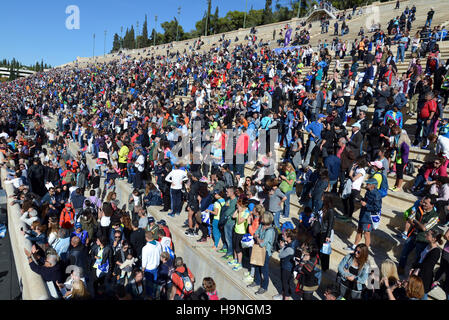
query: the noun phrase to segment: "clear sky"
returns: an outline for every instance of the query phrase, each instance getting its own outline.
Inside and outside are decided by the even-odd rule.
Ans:
[[[201,19],[206,9],[206,0],[108,0],[44,0],[38,1],[25,0],[21,1],[2,1],[2,10],[0,14],[0,59],[10,59],[15,58],[25,65],[34,64],[42,59],[47,63],[56,66],[75,60],[77,56],[84,57],[93,55],[93,34],[96,34],[95,49],[95,55],[102,55],[104,51],[104,31],[107,30],[106,45],[106,52],[111,51],[114,32],[120,34],[120,29],[123,25],[124,31],[133,24],[136,30],[136,22],[139,21],[139,35],[142,30],[142,26],[146,13],[148,17],[148,30],[150,34],[155,22],[154,16],[158,16],[158,32],[163,31],[159,23],[171,20],[177,13],[177,8],[181,6],[180,24],[186,32],[190,31],[195,28],[195,22]],[[212,0],[212,15],[218,4],[220,17],[233,10],[245,11],[245,0]],[[80,30],[67,30],[66,21],[69,16],[66,12],[66,8],[71,5],[78,6],[80,13]],[[261,9],[265,7],[265,0],[247,0],[248,8]],[[282,5],[289,1],[281,0]]]

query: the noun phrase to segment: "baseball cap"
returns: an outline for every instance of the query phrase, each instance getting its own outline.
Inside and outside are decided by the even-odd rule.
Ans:
[[[382,162],[377,160],[377,161],[370,162],[370,165],[373,166],[378,167],[376,168],[382,169],[383,167],[383,166]]]
[[[319,114],[318,118],[320,119],[321,118],[326,118],[327,116],[323,114]]]
[[[159,225],[167,226],[166,225],[166,221],[162,219],[156,223]]]
[[[82,228],[82,224],[80,222],[76,222],[78,223],[75,223],[75,229],[81,228],[80,229]]]
[[[371,184],[377,186],[378,184],[377,180],[373,178],[371,178],[367,180],[366,181],[367,186],[369,184]]]
[[[148,223],[154,223],[155,221],[154,217],[150,217],[152,216],[148,217]]]
[[[358,123],[359,122],[355,123],[351,126],[353,127],[357,127],[359,130],[361,128],[360,124]]]

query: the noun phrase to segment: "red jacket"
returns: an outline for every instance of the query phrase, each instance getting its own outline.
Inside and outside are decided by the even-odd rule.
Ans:
[[[427,168],[424,174],[425,181],[426,180],[430,177],[434,178],[436,176],[441,176],[446,177],[448,176],[447,171],[447,167],[449,160],[446,160],[444,164],[443,164],[438,168],[437,169],[432,166]]]

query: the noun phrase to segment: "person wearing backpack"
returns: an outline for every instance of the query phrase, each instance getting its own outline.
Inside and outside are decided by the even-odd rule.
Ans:
[[[195,277],[194,276],[184,263],[182,257],[176,257],[175,262],[175,270],[174,270],[171,278],[173,285],[172,290],[170,296],[170,300],[187,300],[191,299],[191,295],[193,294],[194,290]]]
[[[273,225],[273,216],[270,212],[265,212],[261,219],[261,223],[256,231],[254,235],[254,240],[258,245],[266,250],[264,265],[262,266],[255,266],[254,282],[253,282],[247,286],[251,288],[259,285],[260,287],[254,294],[263,294],[267,291],[269,282],[269,261],[273,251],[275,239],[276,231]]]
[[[388,189],[388,182],[387,178],[384,173],[383,169],[383,163],[380,161],[374,161],[369,163],[374,172],[371,177],[377,181],[377,188],[380,193],[383,199],[386,195],[387,197]]]

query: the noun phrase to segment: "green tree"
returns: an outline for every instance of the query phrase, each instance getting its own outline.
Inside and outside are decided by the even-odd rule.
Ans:
[[[219,19],[219,10],[217,5],[215,11],[215,12],[213,16],[212,17],[211,21],[212,33],[215,34],[219,33],[219,23],[218,25]]]
[[[272,4],[272,0],[266,0],[265,5],[265,7],[263,11],[263,24],[268,24],[272,23],[273,19]]]
[[[141,38],[140,37],[139,43],[141,47],[147,47],[151,44],[149,42],[148,32],[148,28],[147,15],[145,15],[145,20],[143,24],[143,26]]]
[[[113,40],[113,44],[112,48],[111,53],[118,52],[120,49],[120,38],[118,34],[116,33],[115,32]]]
[[[181,25],[178,26],[178,23],[176,18],[170,21],[166,21],[161,24],[161,26],[164,30],[163,39],[163,43],[168,43],[176,40],[177,28],[178,28],[178,39],[183,41],[184,37],[184,31]]]

